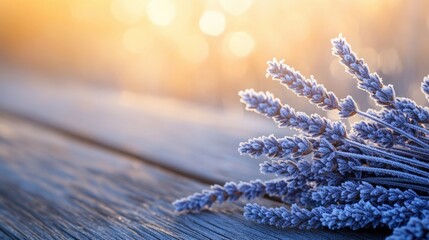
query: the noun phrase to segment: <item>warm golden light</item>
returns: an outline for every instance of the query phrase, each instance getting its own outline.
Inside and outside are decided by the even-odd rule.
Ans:
[[[112,15],[119,21],[123,23],[130,24],[134,23],[141,19],[145,14],[145,10],[146,2],[145,0],[112,0],[110,10],[111,8]]]
[[[242,14],[247,11],[250,6],[252,5],[253,1],[251,0],[220,0],[220,3],[223,9],[228,13],[234,15],[238,15]]]
[[[153,23],[159,26],[166,26],[170,24],[174,18],[175,17],[176,9],[175,3],[171,0],[150,0],[147,7],[147,12],[149,20]]]
[[[149,48],[150,48],[153,43],[153,40],[151,36],[145,32],[143,28],[139,27],[133,27],[124,32],[122,39],[122,43],[125,49],[133,53],[141,53],[145,50]]]
[[[183,58],[189,62],[193,64],[197,64],[202,62],[208,57],[209,53],[209,47],[207,41],[202,37],[198,35],[194,35],[187,37],[183,42],[180,47],[180,51]]]
[[[399,56],[396,50],[391,48],[383,51],[380,54],[379,62],[381,67],[381,71],[385,74],[397,74],[401,72],[402,70],[402,64]]]
[[[353,47],[359,57],[364,59],[372,72],[376,72],[388,83],[397,85],[397,96],[405,96],[411,86],[408,81],[417,81],[427,74],[429,62],[425,60],[429,54],[429,19],[428,15],[429,1],[413,1],[393,0],[377,1],[369,0],[353,1],[329,0],[324,1],[304,0],[300,1],[210,0],[46,0],[36,1],[0,0],[0,62],[54,76],[59,79],[72,79],[83,82],[96,82],[99,86],[107,85],[139,94],[157,94],[225,107],[241,107],[237,102],[236,93],[248,86],[259,91],[274,88],[263,76],[266,70],[266,61],[274,58],[283,59],[306,77],[314,75],[317,80],[342,98],[353,94],[351,76],[344,72],[344,68],[330,52],[330,40],[342,33]],[[306,102],[302,101],[302,105],[293,103],[300,111],[305,110]],[[288,94],[285,102],[298,101]]]
[[[253,50],[254,46],[254,41],[252,37],[252,36],[245,32],[237,32],[230,34],[228,38],[228,47],[232,54],[233,53],[235,56],[240,57],[244,57],[246,56]]]
[[[225,21],[225,17],[221,12],[210,10],[206,10],[200,18],[199,25],[202,32],[208,35],[215,36],[217,36],[223,33],[225,29],[226,19]]]

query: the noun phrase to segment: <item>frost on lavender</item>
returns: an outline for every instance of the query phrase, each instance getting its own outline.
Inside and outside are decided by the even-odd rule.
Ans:
[[[272,135],[253,138],[239,145],[240,154],[256,158],[265,156],[271,159],[260,164],[260,173],[275,175],[275,179],[268,181],[258,180],[238,183],[230,182],[222,186],[214,185],[210,189],[173,202],[177,211],[189,211],[196,212],[209,208],[214,204],[241,199],[250,200],[267,196],[273,196],[282,201],[285,206],[276,208],[268,208],[254,203],[244,206],[244,217],[254,222],[285,228],[313,229],[318,228],[340,229],[345,228],[353,229],[386,227],[394,230],[388,239],[429,239],[429,130],[426,125],[429,121],[429,108],[418,105],[410,99],[397,97],[392,85],[384,85],[382,80],[376,73],[372,73],[362,59],[358,58],[344,38],[340,36],[333,40],[333,54],[338,57],[347,70],[358,82],[358,87],[367,92],[380,106],[380,110],[361,111],[351,96],[341,99],[321,85],[313,77],[307,78],[282,61],[273,60],[268,62],[267,76],[277,81],[299,96],[308,98],[311,103],[325,110],[336,110],[342,119],[357,115],[364,119],[353,124],[349,130],[341,121],[333,121],[316,114],[309,115],[296,111],[290,106],[282,103],[269,92],[257,92],[251,89],[240,92],[241,102],[245,104],[246,109],[270,118],[281,127],[288,127],[297,130],[299,134],[292,137],[276,137]],[[429,76],[424,78],[421,89],[429,101]]]

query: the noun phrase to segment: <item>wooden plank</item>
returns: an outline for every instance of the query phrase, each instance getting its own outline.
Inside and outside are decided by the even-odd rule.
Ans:
[[[130,93],[91,88],[86,88],[73,85],[57,85],[51,82],[47,84],[42,82],[19,81],[22,76],[10,76],[14,81],[0,81],[0,110],[16,113],[26,117],[72,133],[84,138],[153,162],[188,175],[207,183],[221,183],[231,180],[249,180],[257,178],[269,178],[259,174],[259,165],[261,161],[240,156],[237,150],[239,142],[245,141],[250,138],[277,132],[277,136],[289,135],[293,133],[286,129],[278,129],[272,121],[252,113],[230,113],[167,99],[152,97],[135,96]]]
[[[232,238],[265,239],[378,239],[373,235],[361,232],[332,232],[325,230],[314,231],[282,230],[245,221],[241,215],[241,208],[234,204],[211,213],[179,215],[175,214],[170,203],[175,199],[207,187],[192,180],[153,166],[79,143],[20,122],[15,119],[8,119],[0,114],[0,238],[37,239],[115,239],[228,239]],[[263,200],[264,205],[273,205],[267,200]]]

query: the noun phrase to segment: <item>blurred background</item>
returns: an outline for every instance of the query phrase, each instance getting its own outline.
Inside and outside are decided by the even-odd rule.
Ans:
[[[308,77],[312,74],[321,83],[341,97],[351,94],[366,108],[371,104],[366,95],[355,88],[355,81],[349,76],[331,53],[331,39],[342,33],[352,46],[354,51],[368,63],[371,70],[379,73],[386,83],[394,83],[398,96],[412,96],[418,103],[424,103],[424,96],[418,92],[421,80],[429,71],[429,1],[372,0],[356,1],[315,0],[301,1],[211,0],[42,0],[35,1],[16,0],[0,0],[0,62],[2,71],[15,71],[36,74],[57,82],[71,82],[88,86],[111,88],[138,94],[146,94],[179,99],[224,109],[242,109],[236,92],[246,88],[272,92],[299,110],[316,111],[305,100],[291,95],[277,83],[265,78],[266,61],[273,58],[282,59]],[[1,81],[12,81],[5,77],[1,77]]]

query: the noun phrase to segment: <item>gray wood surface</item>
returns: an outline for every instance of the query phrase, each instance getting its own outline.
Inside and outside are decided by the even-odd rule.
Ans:
[[[166,99],[151,97],[134,96],[128,93],[83,87],[72,85],[60,85],[35,82],[22,81],[18,79],[11,81],[0,81],[0,110],[20,115],[33,121],[41,123],[83,139],[91,141],[147,161],[167,167],[188,175],[207,183],[220,183],[230,180],[247,180],[271,177],[259,175],[259,165],[262,161],[239,155],[237,150],[239,142],[244,141],[250,138],[277,132],[277,136],[294,134],[289,129],[279,129],[270,120],[251,113],[241,114],[224,112]],[[191,151],[188,146],[193,146]]]
[[[260,175],[258,170],[260,161],[240,156],[236,150],[238,143],[252,137],[276,132],[278,136],[292,134],[286,129],[279,130],[268,119],[260,118],[250,113],[245,115],[219,111],[176,101],[145,96],[138,97],[130,93],[68,85],[59,85],[54,83],[21,81],[29,76],[10,76],[6,82],[3,72],[0,76],[0,238],[35,238],[39,239],[60,238],[127,238],[154,239],[158,238],[207,239],[238,239],[381,239],[386,233],[374,231],[339,231],[319,230],[315,231],[283,230],[255,224],[244,220],[240,205],[231,205],[200,214],[175,214],[171,205],[173,200],[207,188],[208,184],[272,177]],[[267,206],[278,204],[264,198],[261,203]]]
[[[232,204],[220,210],[198,214],[177,215],[169,204],[175,199],[207,187],[188,178],[111,152],[81,143],[30,125],[14,118],[4,117],[0,114],[0,238],[39,239],[167,239],[173,238],[184,239],[342,239],[375,239],[374,234],[370,235],[362,232],[333,232],[326,230],[311,231],[281,230],[255,224],[244,220],[239,206]],[[263,200],[262,204],[273,205],[267,200]]]

